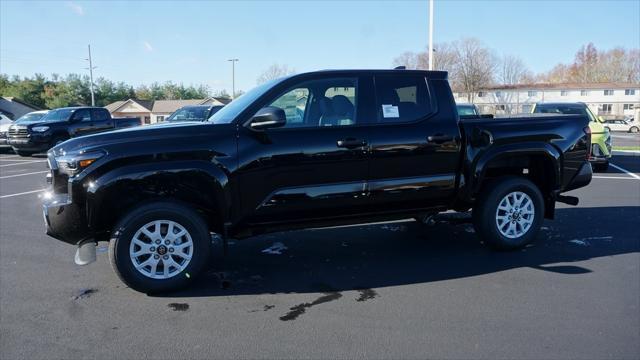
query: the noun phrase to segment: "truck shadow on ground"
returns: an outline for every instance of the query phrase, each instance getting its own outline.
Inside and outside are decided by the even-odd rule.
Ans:
[[[587,265],[573,263],[599,257],[640,252],[640,239],[636,222],[640,217],[640,207],[558,208],[555,221],[546,221],[536,242],[526,248],[511,252],[498,252],[490,250],[480,243],[470,224],[455,225],[441,223],[428,227],[412,221],[339,228],[298,231],[265,235],[251,239],[231,242],[229,254],[226,258],[214,256],[214,267],[204,274],[188,290],[162,295],[169,297],[190,297],[288,293],[332,293],[438,281],[482,275],[517,268],[528,268],[570,275],[577,275],[591,272]]]

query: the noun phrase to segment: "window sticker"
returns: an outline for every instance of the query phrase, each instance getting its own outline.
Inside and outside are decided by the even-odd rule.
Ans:
[[[386,118],[399,118],[399,110],[398,106],[396,106],[388,104],[384,104],[382,105],[383,117]]]

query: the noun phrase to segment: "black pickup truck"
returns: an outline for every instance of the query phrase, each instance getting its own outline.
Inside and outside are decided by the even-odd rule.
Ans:
[[[591,179],[589,118],[579,115],[546,115],[510,119],[459,118],[445,72],[401,70],[336,70],[299,74],[268,82],[244,94],[216,113],[208,122],[167,123],[86,136],[65,142],[48,151],[50,188],[43,198],[43,209],[48,235],[77,246],[76,262],[82,264],[94,261],[96,241],[110,241],[110,259],[117,274],[128,286],[143,292],[162,292],[182,287],[200,273],[210,257],[212,233],[218,234],[223,240],[288,229],[338,225],[407,218],[419,218],[447,210],[472,211],[476,233],[486,243],[498,249],[516,249],[535,239],[544,218],[553,218],[556,201],[577,204],[578,199],[561,193],[587,185]]]
[[[140,118],[112,118],[107,109],[100,107],[66,107],[49,111],[45,116],[34,120],[27,119],[23,121],[18,121],[9,128],[7,142],[18,155],[29,156],[38,152],[44,152],[56,145],[70,138],[98,132],[108,131],[114,129],[141,125]]]

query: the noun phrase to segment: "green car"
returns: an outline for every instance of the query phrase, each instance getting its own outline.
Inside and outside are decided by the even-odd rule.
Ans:
[[[591,139],[592,147],[591,156],[589,160],[595,172],[596,171],[603,172],[607,170],[609,165],[609,160],[611,157],[612,140],[608,129],[603,124],[603,120],[594,114],[585,103],[536,103],[532,109],[532,113],[572,114],[587,115],[590,120],[589,127],[591,131]]]

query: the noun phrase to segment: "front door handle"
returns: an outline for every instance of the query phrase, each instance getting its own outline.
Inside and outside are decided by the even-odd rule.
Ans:
[[[453,136],[440,134],[435,134],[437,135],[432,135],[427,137],[427,142],[432,143],[441,144],[453,140]]]
[[[365,140],[361,140],[353,138],[348,138],[346,139],[337,141],[337,147],[351,149],[362,147],[367,145],[367,143]]]

